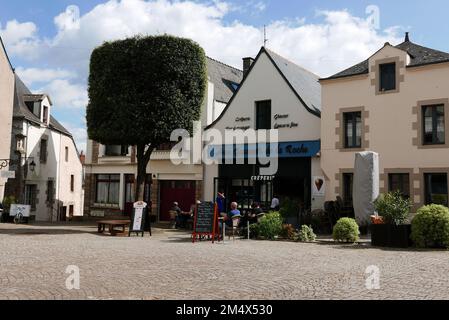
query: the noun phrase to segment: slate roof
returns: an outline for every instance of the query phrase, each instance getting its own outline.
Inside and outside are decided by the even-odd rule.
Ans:
[[[27,120],[36,124],[42,124],[39,118],[30,111],[26,105],[24,101],[33,101],[35,100],[28,100],[33,97],[37,98],[36,99],[40,96],[46,96],[44,95],[36,95],[32,94],[30,90],[26,86],[17,74],[15,74],[15,85],[14,102],[13,117],[18,118],[23,118]],[[50,129],[57,131],[72,138],[72,134],[63,126],[52,116],[50,116]],[[37,101],[41,100],[36,100]]]
[[[321,86],[319,83],[319,76],[311,72],[292,62],[272,51],[265,48],[265,50],[272,59],[280,71],[309,109],[319,112],[321,111]]]
[[[208,57],[207,60],[207,71],[209,79],[214,85],[214,100],[225,103],[228,103],[234,93],[237,89],[241,82],[243,78],[243,72],[240,70]]]
[[[411,59],[409,65],[407,65],[407,68],[440,63],[449,62],[449,53],[447,53],[418,45],[408,40],[408,38],[404,42],[394,47],[396,48],[405,51],[410,55]],[[369,59],[364,61],[323,80],[340,78],[364,74],[368,74],[369,68]]]

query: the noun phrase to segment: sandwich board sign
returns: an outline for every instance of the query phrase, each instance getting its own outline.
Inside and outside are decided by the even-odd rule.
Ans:
[[[131,236],[131,233],[136,233],[138,236],[140,233],[143,238],[145,231],[145,223],[148,210],[148,204],[142,201],[140,201],[133,204],[133,211],[132,215],[131,224],[129,228],[129,236]],[[151,225],[150,227],[150,236],[151,234]]]
[[[192,237],[193,243],[195,242],[197,237],[206,235],[212,237],[212,242],[215,242],[215,237],[218,232],[218,212],[216,204],[212,202],[204,202],[197,205],[195,212],[193,231]]]

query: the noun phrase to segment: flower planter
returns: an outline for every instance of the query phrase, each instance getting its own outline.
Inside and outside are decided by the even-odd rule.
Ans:
[[[411,233],[411,225],[401,225],[379,224],[375,224],[371,226],[371,242],[372,246],[382,247],[401,248],[409,248],[412,244],[410,237]]]

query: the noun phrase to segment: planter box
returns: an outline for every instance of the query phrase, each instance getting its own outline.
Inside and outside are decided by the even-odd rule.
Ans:
[[[395,225],[381,224],[376,225],[371,225],[371,242],[372,246],[382,247],[401,248],[409,248],[412,244],[410,237],[411,233],[411,225],[401,225],[397,226]]]

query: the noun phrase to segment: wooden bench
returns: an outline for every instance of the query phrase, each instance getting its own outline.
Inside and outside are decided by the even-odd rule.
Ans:
[[[109,232],[112,236],[116,236],[118,234],[122,234],[122,235],[126,234],[126,228],[130,226],[131,222],[130,220],[102,220],[97,222],[98,226],[98,233],[104,233],[106,229],[106,226],[108,226],[108,230]],[[121,230],[117,230],[116,228],[121,228]]]

